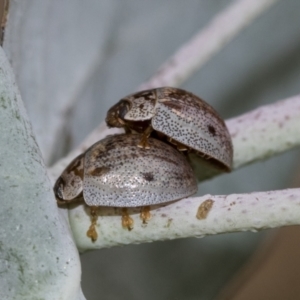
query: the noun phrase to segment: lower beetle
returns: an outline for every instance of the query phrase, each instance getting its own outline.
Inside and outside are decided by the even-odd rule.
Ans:
[[[136,146],[143,136],[139,134],[122,134],[109,136],[99,141],[73,160],[56,181],[54,190],[58,203],[68,203],[83,197],[85,203],[91,207],[92,222],[87,234],[94,242],[97,238],[96,226],[97,220],[97,210],[99,206],[123,207],[122,224],[124,228],[132,229],[133,221],[126,211],[126,207],[142,207],[140,216],[144,224],[150,217],[149,206],[180,199],[196,193],[197,185],[194,173],[185,156],[170,145],[153,138],[147,139],[151,149],[143,149]]]

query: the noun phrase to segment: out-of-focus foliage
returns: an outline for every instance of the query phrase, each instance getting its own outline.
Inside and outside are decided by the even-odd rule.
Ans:
[[[2,48],[0,48],[0,179],[0,225],[0,299],[18,300],[57,299],[83,299],[80,289],[80,276],[81,272],[79,258],[65,219],[59,214],[44,163],[35,139],[17,88],[14,82],[14,76]]]

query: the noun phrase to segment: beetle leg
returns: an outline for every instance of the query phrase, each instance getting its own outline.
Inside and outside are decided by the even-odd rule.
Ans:
[[[178,151],[187,151],[188,149],[185,145],[180,143],[176,141],[171,138],[168,138],[168,140],[171,144],[175,145]]]
[[[143,132],[142,137],[142,138],[138,145],[139,148],[148,149],[150,149],[150,146],[148,142],[148,139],[150,135],[153,130],[152,126],[151,125]]]
[[[148,222],[151,218],[152,217],[150,211],[150,206],[145,206],[143,207],[142,207],[140,215],[140,218],[143,222],[143,224],[147,224],[147,220]]]
[[[210,156],[200,152],[197,152],[199,156],[203,157],[205,160],[209,160],[212,158]]]
[[[132,132],[132,130],[127,126],[125,126],[124,129],[126,134],[131,134]]]
[[[122,208],[122,226],[125,230],[127,228],[130,232],[133,228],[133,226],[134,222],[133,220],[129,215],[127,209],[128,208]]]
[[[177,146],[176,144],[178,150],[181,151],[187,151],[188,149],[185,145],[178,143],[177,142]]]
[[[88,237],[91,238],[92,242],[95,242],[97,239],[98,235],[96,230],[96,226],[98,217],[98,207],[96,206],[91,206],[90,208],[91,220],[91,224],[86,234],[87,234]]]

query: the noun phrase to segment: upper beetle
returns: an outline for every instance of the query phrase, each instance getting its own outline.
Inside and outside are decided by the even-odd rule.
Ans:
[[[177,146],[178,150],[182,151],[187,150],[194,150],[199,154],[204,157],[211,160],[216,166],[221,168],[226,171],[230,171],[232,167],[233,153],[233,148],[230,135],[224,121],[215,110],[206,102],[190,92],[181,89],[170,87],[162,87],[138,92],[121,99],[118,103],[111,107],[107,113],[106,122],[109,127],[123,127],[126,132],[135,132],[143,134],[138,146],[144,148],[149,148],[148,139],[153,130],[159,138],[167,137],[168,141]]]

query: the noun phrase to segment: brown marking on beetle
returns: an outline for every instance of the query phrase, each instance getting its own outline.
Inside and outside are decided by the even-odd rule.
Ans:
[[[106,167],[98,167],[100,168],[96,168],[88,170],[88,173],[93,176],[99,176],[99,177],[104,175],[107,174],[110,170],[110,168]]]
[[[182,98],[186,98],[187,94],[188,93],[184,90],[180,89],[173,90],[175,89],[170,89],[169,93],[168,94],[169,97],[173,99],[177,99],[181,100]]]
[[[103,156],[103,154],[106,152],[106,148],[104,144],[100,143],[93,149],[92,155],[91,157],[93,161],[96,161]]]
[[[65,169],[65,173],[70,174],[73,172],[75,176],[80,176],[78,177],[83,178],[84,169],[82,157],[84,155],[80,155]]]
[[[208,199],[203,202],[202,202],[197,211],[196,218],[200,220],[202,219],[206,219],[206,218],[212,207],[214,202],[214,200],[210,199]]]
[[[171,102],[173,101],[162,99],[164,100],[159,101],[165,104],[163,105],[165,105],[175,111],[181,113],[182,107],[182,105],[181,104],[176,102]]]
[[[67,169],[69,173],[74,170],[75,171],[81,166],[82,168],[81,163],[81,161],[79,160],[77,160],[75,164],[73,166],[72,165],[70,170]],[[77,175],[76,173],[75,175]]]
[[[156,93],[154,93],[152,89],[147,90],[143,91],[137,93],[131,96],[137,99],[138,98],[142,98],[147,101],[152,101],[156,99]]]
[[[141,208],[140,219],[142,220],[143,224],[147,224],[147,223],[152,217],[151,213],[150,212],[150,206],[146,206]]]
[[[141,174],[146,181],[150,182],[154,180],[154,176],[153,173],[149,172],[144,172],[146,173],[141,173]]]

